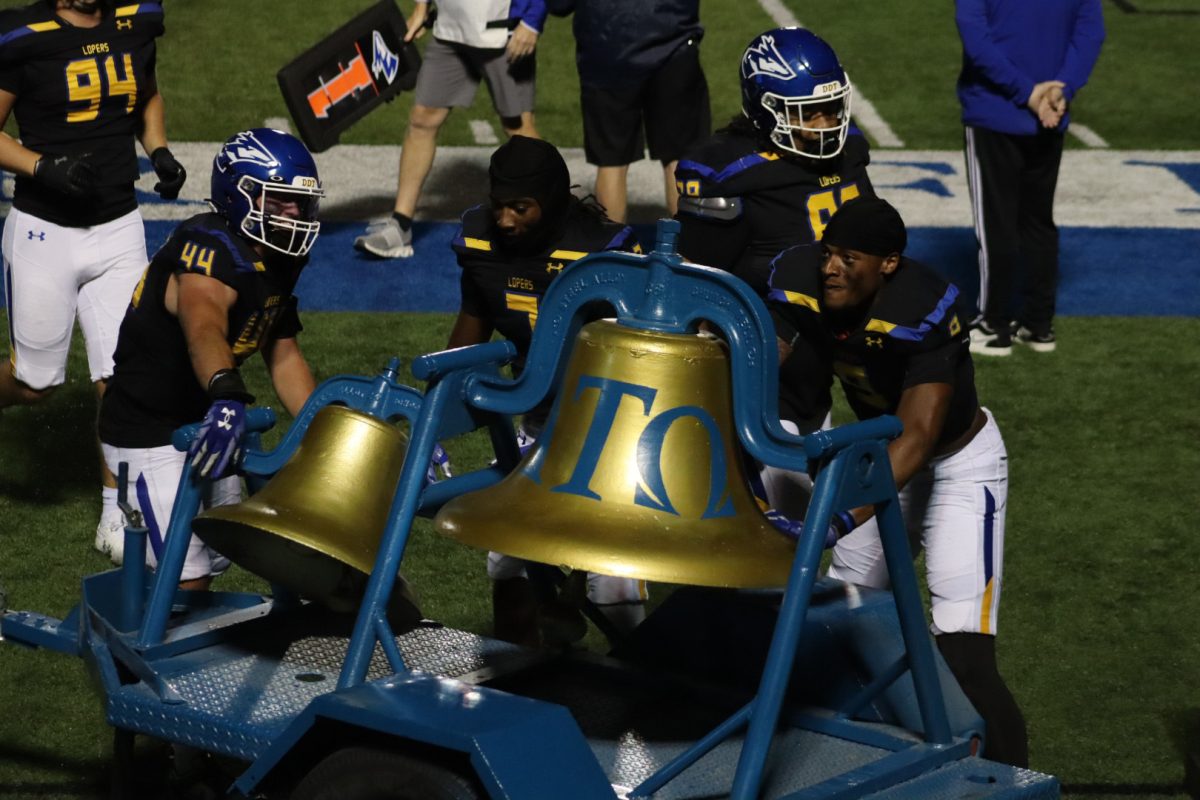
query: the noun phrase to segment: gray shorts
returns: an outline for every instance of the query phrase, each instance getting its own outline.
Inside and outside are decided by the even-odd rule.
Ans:
[[[434,108],[468,107],[473,103],[481,78],[486,82],[497,114],[502,117],[513,118],[533,110],[536,63],[536,56],[532,55],[511,65],[507,62],[504,49],[481,49],[433,39],[425,49],[415,89],[415,103]]]

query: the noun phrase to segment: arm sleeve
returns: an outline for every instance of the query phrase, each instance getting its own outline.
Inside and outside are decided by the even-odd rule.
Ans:
[[[1064,94],[1070,99],[1085,85],[1099,56],[1101,46],[1105,38],[1105,30],[1100,0],[1083,0],[1079,4],[1071,37],[1063,64],[1056,78],[1066,84]]]
[[[1015,66],[993,40],[988,26],[986,10],[986,0],[955,0],[955,19],[963,47],[965,59],[1001,90],[1010,101],[1019,106],[1023,106],[1031,94],[1036,82]]]
[[[460,310],[474,317],[482,319],[490,319],[487,308],[486,299],[484,293],[471,278],[469,270],[464,268],[460,280],[460,291],[461,295]]]
[[[513,0],[510,13],[510,19],[516,19],[522,24],[540,34],[543,30],[545,21],[548,14],[545,0]]]
[[[21,64],[10,61],[6,58],[3,49],[0,49],[0,89],[8,92],[14,95],[19,95],[21,90]]]
[[[287,300],[274,326],[272,333],[273,338],[278,339],[295,338],[303,329],[298,313],[298,298],[292,294]]]
[[[787,303],[772,299],[768,299],[768,306],[777,337],[792,346],[798,341],[800,327],[792,318],[794,309],[790,307]]]
[[[944,341],[939,345],[910,354],[906,368],[902,388],[907,389],[913,386],[926,383],[947,383],[952,385],[956,384],[956,372],[958,363],[961,358],[964,345],[961,341]]]

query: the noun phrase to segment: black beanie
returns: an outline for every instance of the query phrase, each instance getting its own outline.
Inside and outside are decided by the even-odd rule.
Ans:
[[[530,197],[538,201],[544,215],[553,216],[564,209],[570,198],[570,178],[564,159],[553,145],[543,140],[514,135],[492,154],[489,171],[491,197],[502,201],[522,197]]]
[[[881,198],[861,197],[846,203],[833,215],[825,229],[821,241],[824,243],[882,257],[903,253],[907,243],[907,235],[904,222],[895,208]]]

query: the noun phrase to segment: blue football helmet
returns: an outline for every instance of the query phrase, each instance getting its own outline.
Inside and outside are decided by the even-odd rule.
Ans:
[[[302,256],[308,254],[318,235],[321,223],[317,220],[320,199],[324,194],[313,157],[301,141],[286,133],[268,128],[258,128],[237,133],[224,144],[213,161],[210,203],[216,212],[233,224],[243,236],[290,256]]]
[[[841,152],[849,129],[851,108],[851,84],[834,51],[824,40],[804,28],[787,27],[764,32],[751,41],[743,54],[740,71],[744,115],[778,148],[802,156],[818,159],[833,158]],[[816,126],[817,118],[836,121],[832,127]]]

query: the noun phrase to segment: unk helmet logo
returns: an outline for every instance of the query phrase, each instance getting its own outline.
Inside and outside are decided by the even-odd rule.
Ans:
[[[399,66],[399,57],[389,49],[383,37],[376,29],[373,33],[373,45],[372,72],[377,78],[382,76],[389,85],[393,82],[397,74]]]
[[[764,35],[758,41],[751,44],[747,49],[743,57],[742,68],[742,78],[750,78],[756,75],[762,75],[785,80],[795,78],[796,74],[776,48],[774,36]]]
[[[225,168],[232,164],[246,162],[255,164],[269,170],[278,167],[280,163],[267,147],[265,147],[251,132],[240,132],[225,147],[222,152],[221,167]]]

